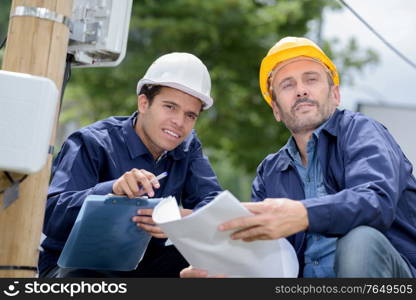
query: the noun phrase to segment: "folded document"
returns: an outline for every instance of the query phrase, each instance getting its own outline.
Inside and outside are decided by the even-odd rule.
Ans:
[[[231,232],[221,232],[217,230],[220,224],[235,218],[252,215],[230,192],[224,191],[212,201],[192,214],[182,218],[176,200],[172,197],[163,199],[155,208],[153,214],[154,221],[158,224],[181,253],[191,265],[197,268],[207,270],[210,275],[226,275],[230,277],[297,277],[299,267],[296,254],[290,243],[284,238],[276,240],[246,242],[239,240],[230,240]]]

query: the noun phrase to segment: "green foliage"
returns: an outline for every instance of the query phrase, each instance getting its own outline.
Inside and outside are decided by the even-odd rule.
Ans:
[[[11,3],[11,1],[3,0],[1,1],[0,2],[0,37],[1,39],[4,38],[7,32],[7,30],[9,19],[8,19],[10,11]]]
[[[11,1],[3,0],[4,1],[0,1],[0,45],[6,37],[7,35],[8,26],[9,18],[8,18],[10,10],[11,5]],[[2,64],[4,52],[4,48],[0,50],[0,67]]]
[[[114,114],[129,115],[136,107],[135,85],[152,61],[157,57],[170,51],[184,51],[194,53],[204,61],[211,73],[215,107],[202,114],[197,126],[198,132],[205,146],[222,151],[212,151],[211,160],[216,163],[226,159],[243,170],[253,173],[257,165],[268,153],[277,151],[285,142],[289,135],[286,129],[275,121],[270,109],[262,99],[258,84],[258,71],[261,60],[271,46],[280,38],[287,35],[305,35],[308,30],[308,21],[318,17],[328,1],[322,0],[311,1],[307,0],[291,1],[213,0],[208,1],[190,0],[174,0],[168,1],[145,0],[134,2],[127,55],[124,61],[117,69],[90,69],[74,70],[66,99],[80,103],[82,110],[76,105],[72,107],[82,114],[83,124]],[[81,87],[75,98],[72,90]]]

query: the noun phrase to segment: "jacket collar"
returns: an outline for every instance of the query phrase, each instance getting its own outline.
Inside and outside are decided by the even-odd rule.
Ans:
[[[326,123],[322,129],[322,131],[325,131],[331,135],[335,137],[339,135],[338,130],[338,126],[339,120],[341,116],[343,113],[343,111],[336,109],[335,111],[330,118]]]
[[[288,146],[289,140],[288,143],[275,154],[273,156],[275,157],[276,161],[276,169],[280,171],[284,171],[288,169],[288,168],[292,163],[292,161],[289,152]]]

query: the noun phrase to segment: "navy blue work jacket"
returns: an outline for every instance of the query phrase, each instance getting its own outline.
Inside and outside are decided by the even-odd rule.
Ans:
[[[155,197],[162,197],[173,195],[185,208],[194,209],[202,206],[213,199],[222,190],[207,158],[203,155],[201,144],[194,131],[188,136],[184,142],[155,162],[153,157],[134,130],[133,121],[137,114],[127,117],[113,117],[97,122],[74,133],[67,139],[58,155],[54,161],[53,168],[52,181],[49,187],[44,226],[44,232],[47,237],[42,244],[43,251],[40,256],[39,270],[55,265],[66,241],[85,198],[91,194],[105,195],[112,192],[113,182],[132,168],[144,169],[157,175],[167,170],[168,176],[160,180],[160,188],[155,190]],[[159,239],[161,246],[166,239]]]
[[[287,198],[302,201],[307,209],[309,221],[308,232],[318,233],[328,236],[343,236],[356,226],[365,225],[378,229],[385,235],[408,263],[415,277],[416,270],[416,181],[412,173],[412,166],[386,128],[376,121],[361,114],[345,110],[336,110],[321,131],[317,147],[318,158],[322,169],[327,196],[305,199],[302,180],[284,148],[274,154],[267,156],[258,168],[256,177],[253,183],[252,201],[262,201],[266,198]],[[305,243],[305,232],[301,232],[288,238],[296,249],[301,266],[299,270],[303,270]]]

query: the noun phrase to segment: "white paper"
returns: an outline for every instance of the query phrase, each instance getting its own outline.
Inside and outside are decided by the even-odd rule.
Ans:
[[[230,236],[232,232],[218,232],[218,226],[225,222],[238,217],[252,215],[230,192],[224,191],[208,204],[195,212],[181,219],[176,201],[172,196],[163,200],[155,207],[152,218],[162,229],[188,262],[196,268],[207,270],[210,275],[225,275],[231,277],[297,277],[299,267],[296,254],[291,244],[284,238],[276,240],[247,242],[239,240],[231,240]]]

